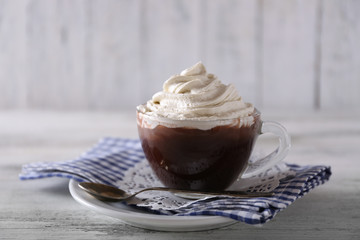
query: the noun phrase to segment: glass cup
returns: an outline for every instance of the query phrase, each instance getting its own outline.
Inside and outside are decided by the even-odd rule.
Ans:
[[[256,109],[252,115],[243,118],[208,120],[172,120],[165,118],[152,116],[137,109],[137,122],[139,135],[143,150],[151,168],[159,179],[165,186],[179,189],[209,191],[222,190],[226,189],[240,177],[247,177],[257,174],[270,168],[283,159],[287,154],[290,147],[290,138],[285,128],[277,122],[262,121],[259,113]],[[279,147],[267,156],[252,163],[248,162],[255,143],[258,136],[265,133],[271,133],[279,137]]]

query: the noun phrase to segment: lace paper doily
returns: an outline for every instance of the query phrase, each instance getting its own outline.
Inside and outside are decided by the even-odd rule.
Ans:
[[[246,191],[253,192],[269,192],[274,190],[279,184],[280,179],[296,175],[295,173],[289,169],[285,163],[281,162],[270,169],[260,174],[247,178],[239,178],[233,185],[228,188],[228,190]],[[175,210],[189,205],[200,200],[212,198],[215,196],[207,196],[201,199],[193,200],[183,198],[168,192],[160,191],[148,191],[138,195],[134,198],[127,201],[128,204],[149,208],[153,210]],[[135,192],[144,188],[153,187],[159,187],[163,185],[158,179],[153,172],[147,161],[142,161],[126,171],[122,180],[117,181],[116,185],[120,188],[131,193]]]

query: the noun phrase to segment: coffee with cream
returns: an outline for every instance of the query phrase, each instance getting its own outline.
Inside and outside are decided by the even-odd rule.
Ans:
[[[150,165],[157,176],[165,186],[181,189],[202,190],[223,190],[230,186],[244,171],[247,167],[249,158],[256,140],[264,123],[260,120],[260,114],[252,104],[244,102],[232,84],[228,85],[223,84],[216,76],[207,72],[203,64],[201,62],[169,78],[163,85],[162,91],[154,94],[152,98],[144,104],[137,107],[137,118],[138,130],[143,150]],[[282,131],[282,127],[276,134]]]

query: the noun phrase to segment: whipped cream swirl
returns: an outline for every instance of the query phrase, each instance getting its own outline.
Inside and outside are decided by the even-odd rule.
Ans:
[[[238,118],[250,116],[254,112],[254,108],[252,104],[244,102],[237,92],[235,88],[232,84],[228,85],[224,85],[216,76],[207,72],[203,64],[200,62],[178,74],[171,77],[163,84],[163,91],[157,93],[153,95],[152,99],[147,102],[146,105],[139,105],[138,110],[146,115],[176,120],[222,120]]]

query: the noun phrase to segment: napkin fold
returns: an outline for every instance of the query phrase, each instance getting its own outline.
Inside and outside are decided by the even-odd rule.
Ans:
[[[182,216],[207,215],[220,216],[226,217],[250,224],[263,224],[269,221],[279,212],[285,209],[297,199],[303,196],[316,187],[328,181],[331,174],[330,166],[314,165],[301,166],[293,164],[287,164],[290,170],[296,173],[295,175],[280,180],[280,184],[274,191],[275,195],[272,197],[263,197],[248,199],[244,199],[228,197],[214,197],[199,200],[175,210],[148,210],[155,214],[160,214]],[[136,165],[146,160],[139,140],[116,138],[107,137],[102,139],[92,148],[75,159],[61,162],[47,162],[31,163],[23,166],[19,178],[22,180],[37,179],[51,177],[63,177],[80,181],[86,181],[102,183],[115,186],[117,182],[122,182],[126,172]]]

